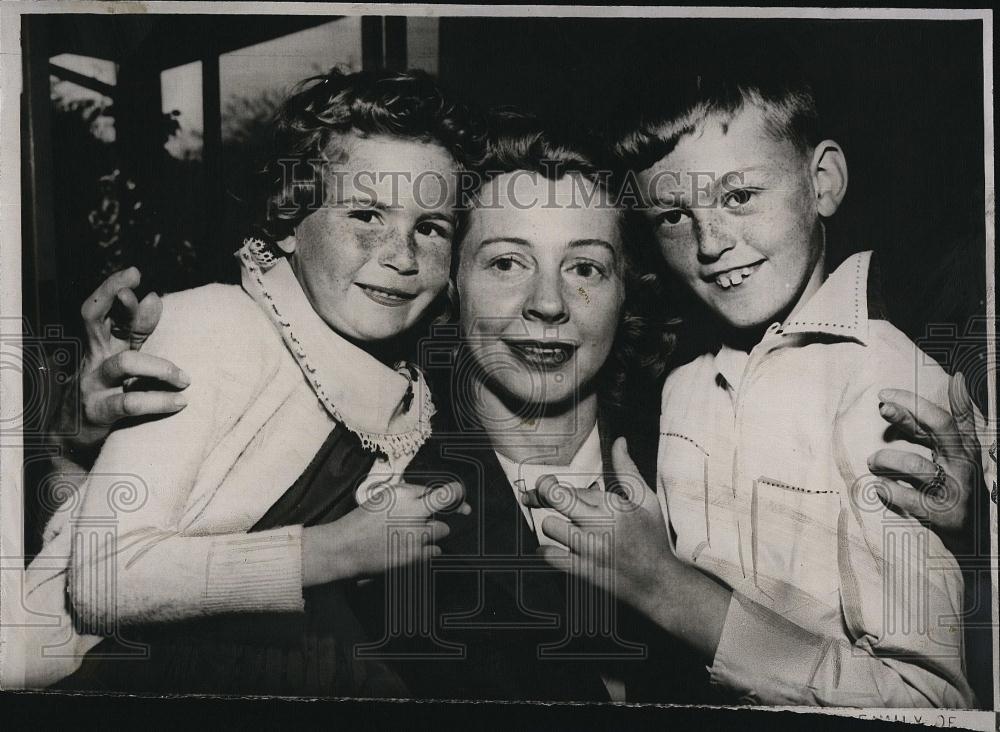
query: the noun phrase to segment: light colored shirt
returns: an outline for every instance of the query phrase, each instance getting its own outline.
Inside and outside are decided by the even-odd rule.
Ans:
[[[963,583],[958,565],[934,532],[882,506],[865,462],[871,453],[896,441],[878,411],[880,389],[902,387],[947,408],[947,377],[938,365],[889,323],[868,317],[867,288],[870,251],[849,257],[791,320],[771,326],[749,354],[727,348],[702,356],[670,374],[663,391],[658,462],[658,493],[675,536],[674,554],[732,587],[733,596],[710,674],[748,703],[880,707],[971,707],[974,697],[965,679],[962,624]],[[897,448],[929,452],[906,442]]]
[[[530,508],[521,503],[521,494],[534,489],[539,478],[548,474],[554,475],[560,482],[582,489],[587,489],[596,483],[599,490],[603,490],[603,466],[598,428],[596,424],[571,461],[569,465],[553,465],[542,462],[546,456],[540,449],[539,456],[516,462],[497,452],[497,458],[511,486],[519,506],[541,545],[565,547],[542,532],[542,523],[546,517],[551,516],[562,518],[562,514],[551,508]]]

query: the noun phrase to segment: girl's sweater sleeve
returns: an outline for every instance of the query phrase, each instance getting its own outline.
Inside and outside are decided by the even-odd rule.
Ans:
[[[303,608],[301,577],[301,527],[287,527],[252,534],[190,535],[185,532],[185,507],[206,458],[275,374],[280,362],[259,345],[269,334],[255,332],[256,306],[235,288],[211,286],[165,298],[163,318],[143,350],[172,360],[191,375],[187,407],[172,417],[143,422],[114,432],[107,441],[85,484],[80,505],[70,520],[71,546],[67,589],[78,624],[87,633],[105,635],[113,631],[117,623],[160,622],[235,611],[295,611]]]

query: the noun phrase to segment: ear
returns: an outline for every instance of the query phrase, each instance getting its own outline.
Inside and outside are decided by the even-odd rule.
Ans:
[[[293,254],[297,247],[297,241],[294,232],[284,238],[276,242],[277,246],[287,255]]]
[[[846,157],[838,143],[828,139],[819,143],[814,150],[811,162],[811,171],[818,212],[825,217],[833,215],[841,203],[846,193],[848,181],[848,173]]]

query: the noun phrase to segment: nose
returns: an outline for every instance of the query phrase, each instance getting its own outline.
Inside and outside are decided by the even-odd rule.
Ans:
[[[700,264],[710,264],[720,259],[724,253],[734,248],[738,239],[726,226],[716,219],[707,218],[696,224],[696,234],[698,246],[698,260]]]
[[[562,287],[558,273],[548,274],[542,273],[534,279],[533,286],[523,305],[522,314],[526,320],[558,325],[568,321],[569,315]]]
[[[380,249],[379,256],[379,263],[383,266],[393,270],[399,274],[408,276],[417,274],[419,270],[417,255],[417,247],[414,237],[405,235],[394,227],[387,236]]]

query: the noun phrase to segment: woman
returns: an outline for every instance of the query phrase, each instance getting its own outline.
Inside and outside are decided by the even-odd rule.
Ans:
[[[174,419],[135,424],[108,437],[82,491],[55,516],[44,555],[71,550],[68,571],[45,574],[44,561],[29,569],[29,586],[58,595],[64,581],[78,629],[95,635],[74,638],[74,652],[87,651],[103,636],[129,625],[128,639],[152,645],[149,662],[87,662],[65,687],[147,691],[286,692],[359,694],[405,690],[381,663],[357,663],[348,653],[363,631],[345,597],[353,580],[377,575],[389,566],[425,560],[448,530],[431,511],[460,507],[461,493],[400,484],[400,475],[429,435],[434,405],[421,372],[404,360],[411,338],[442,310],[449,278],[455,196],[439,184],[459,171],[477,141],[469,112],[422,74],[333,73],[311,79],[283,105],[277,122],[276,153],[267,169],[268,197],[260,222],[262,237],[248,239],[238,253],[244,287],[213,285],[164,297],[162,317],[144,349],[176,364],[175,383],[190,382]],[[385,553],[387,523],[401,515],[417,528],[415,541]],[[45,684],[65,669],[42,664],[28,673],[28,685]],[[128,656],[128,644],[107,641],[90,656]],[[355,490],[375,483],[383,489],[355,500]],[[397,175],[416,185],[397,186]]]

